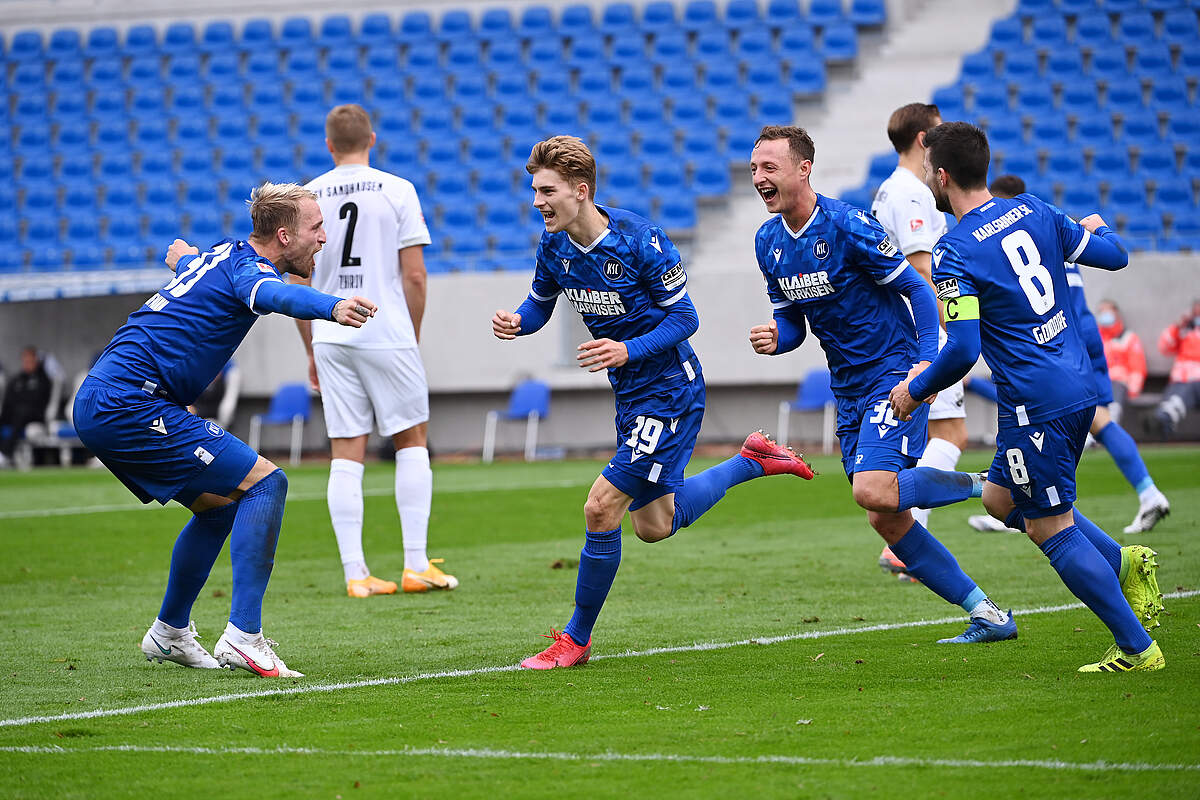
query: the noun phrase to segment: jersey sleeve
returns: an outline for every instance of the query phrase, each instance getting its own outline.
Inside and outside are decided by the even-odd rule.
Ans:
[[[756,262],[764,278],[766,286],[766,292],[773,308],[778,311],[794,304],[791,300],[785,296],[777,281],[774,281],[768,267],[767,254],[770,248],[767,236],[761,230],[756,234],[755,243],[755,254]]]
[[[666,308],[676,303],[687,294],[687,277],[678,250],[661,229],[651,226],[642,231],[639,238],[639,253],[640,257],[639,272],[648,288],[652,301],[660,307]]]
[[[848,261],[860,267],[879,285],[886,285],[896,278],[909,265],[878,220],[872,215],[860,209],[851,209],[843,214],[839,222],[846,243],[845,252]]]
[[[262,284],[270,282],[284,283],[271,264],[256,256],[250,256],[237,259],[231,267],[230,274],[233,290],[238,299],[256,314],[262,315],[271,312],[255,307],[255,300]]]
[[[974,279],[967,271],[961,255],[952,247],[944,242],[935,245],[931,253],[931,266],[935,292],[939,300],[946,302],[959,297],[970,296],[977,296],[978,290]]]
[[[404,181],[392,185],[389,192],[397,217],[397,237],[398,249],[421,245],[430,245],[431,239],[415,188],[410,182]]]
[[[552,259],[546,248],[546,241],[544,235],[536,251],[535,270],[530,293],[531,298],[539,302],[555,301],[561,289],[555,276]]]
[[[1053,222],[1061,243],[1064,259],[1069,262],[1076,262],[1092,235],[1077,222],[1060,209],[1053,205],[1042,201]]]

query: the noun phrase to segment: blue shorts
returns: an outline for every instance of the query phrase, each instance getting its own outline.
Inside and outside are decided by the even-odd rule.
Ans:
[[[854,472],[877,470],[896,472],[914,466],[924,451],[927,438],[929,404],[921,403],[907,422],[898,420],[892,412],[889,397],[891,389],[904,378],[902,374],[887,377],[875,386],[873,390],[858,400],[837,397],[837,434],[842,454],[843,467],[847,477],[852,479]]]
[[[1054,419],[1022,426],[1001,424],[997,436],[997,452],[988,473],[988,481],[1009,489],[1014,503],[1026,518],[1041,518],[1064,513],[1070,509],[1076,498],[1076,470],[1095,411],[1093,406]]]
[[[705,389],[702,378],[698,377],[678,394],[659,394],[631,403],[617,403],[616,415],[617,451],[601,474],[622,492],[634,498],[630,510],[636,510],[665,495],[676,492],[683,484],[685,467],[690,460],[703,419]]]
[[[189,507],[200,494],[207,492],[225,495],[236,489],[255,464],[258,456],[249,446],[214,423],[193,415],[180,405],[130,386],[119,386],[89,375],[82,384],[75,398],[73,421],[79,439],[144,503],[156,500],[164,505],[173,499]]]

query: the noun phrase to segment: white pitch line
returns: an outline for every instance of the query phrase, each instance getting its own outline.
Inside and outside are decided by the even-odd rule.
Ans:
[[[368,687],[400,685],[428,680],[518,671],[520,666],[514,664],[423,673],[407,676],[370,679],[356,681],[260,690],[133,706],[49,715],[31,716],[0,720],[0,728],[25,726],[42,723],[110,717],[259,698],[330,692]],[[963,622],[960,616],[842,628],[721,642],[694,643],[690,645],[671,646],[593,656],[591,660],[641,657],[672,653],[712,651],[750,645],[763,645]],[[1084,608],[1083,604],[1075,603],[1012,611],[1015,616],[1030,616]],[[1200,595],[1200,590],[1187,590],[1164,595],[1165,599],[1181,599]]]
[[[361,750],[329,750],[283,746],[272,748],[246,747],[189,747],[126,745],[87,747],[29,746],[0,746],[0,752],[60,755],[107,752],[184,754],[197,755],[299,755],[329,757],[430,757],[503,760],[541,760],[575,762],[658,762],[730,765],[768,765],[866,767],[931,767],[985,769],[1008,768],[1032,768],[1061,771],[1110,772],[1200,771],[1200,764],[1092,761],[1076,762],[1056,760],[1009,759],[993,760],[971,759],[942,759],[896,756],[878,756],[863,760],[782,755],[738,756],[713,756],[661,753],[624,753],[608,751],[593,754],[564,752],[512,751],[489,748],[406,748],[367,751]]]
[[[123,503],[68,507],[8,510],[0,511],[0,519],[36,518],[130,511],[153,511],[183,508],[179,506],[162,506],[156,503],[144,504]],[[548,489],[590,486],[592,481],[559,480],[509,485],[465,486],[433,489],[435,494],[452,494],[523,489]],[[321,500],[326,500],[326,493],[297,493],[287,496],[288,503]],[[363,490],[363,496],[390,496],[394,494],[394,487],[377,487]]]

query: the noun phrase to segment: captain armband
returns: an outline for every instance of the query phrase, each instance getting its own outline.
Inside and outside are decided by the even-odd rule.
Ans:
[[[957,321],[980,320],[978,298],[974,296],[959,296],[945,300],[945,317],[947,322]]]

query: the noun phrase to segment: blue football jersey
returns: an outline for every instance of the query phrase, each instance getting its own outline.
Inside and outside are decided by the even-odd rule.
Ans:
[[[92,369],[91,374],[117,382],[140,386],[146,381],[157,385],[170,399],[182,404],[191,404],[221,371],[259,316],[253,305],[258,288],[266,281],[283,281],[273,264],[244,241],[224,240],[198,256],[183,262],[174,279],[148,299],[117,332]]]
[[[662,230],[643,218],[625,210],[598,206],[609,218],[608,228],[586,248],[574,242],[566,232],[543,233],[538,247],[531,295],[535,300],[549,301],[561,293],[581,316],[592,337],[623,341],[651,332],[667,317],[666,309],[686,295],[686,275],[678,251]],[[618,400],[628,401],[670,391],[695,379],[700,364],[687,340],[666,351],[608,371],[608,377]]]
[[[1083,279],[1078,264],[1069,261],[1065,265],[1067,283],[1070,290],[1076,316],[1079,322],[1081,335],[1094,370],[1107,372],[1107,362],[1104,353],[1103,341],[1096,321],[1088,305],[1084,289]]]
[[[887,286],[909,265],[878,221],[866,211],[818,194],[813,214],[799,232],[792,232],[778,214],[760,227],[755,240],[756,259],[766,281],[768,296],[776,309],[792,304],[800,308],[826,355],[831,374],[831,386],[838,395],[855,398],[890,373],[906,374],[919,357],[915,323],[903,296]]]
[[[1012,199],[996,198],[964,215],[957,227],[940,239],[932,254],[934,283],[940,300],[974,296],[978,301],[982,354],[991,368],[999,400],[1000,423],[1023,425],[1059,417],[1096,403],[1096,388],[1064,262],[1078,258],[1091,234],[1058,209],[1027,193]]]

